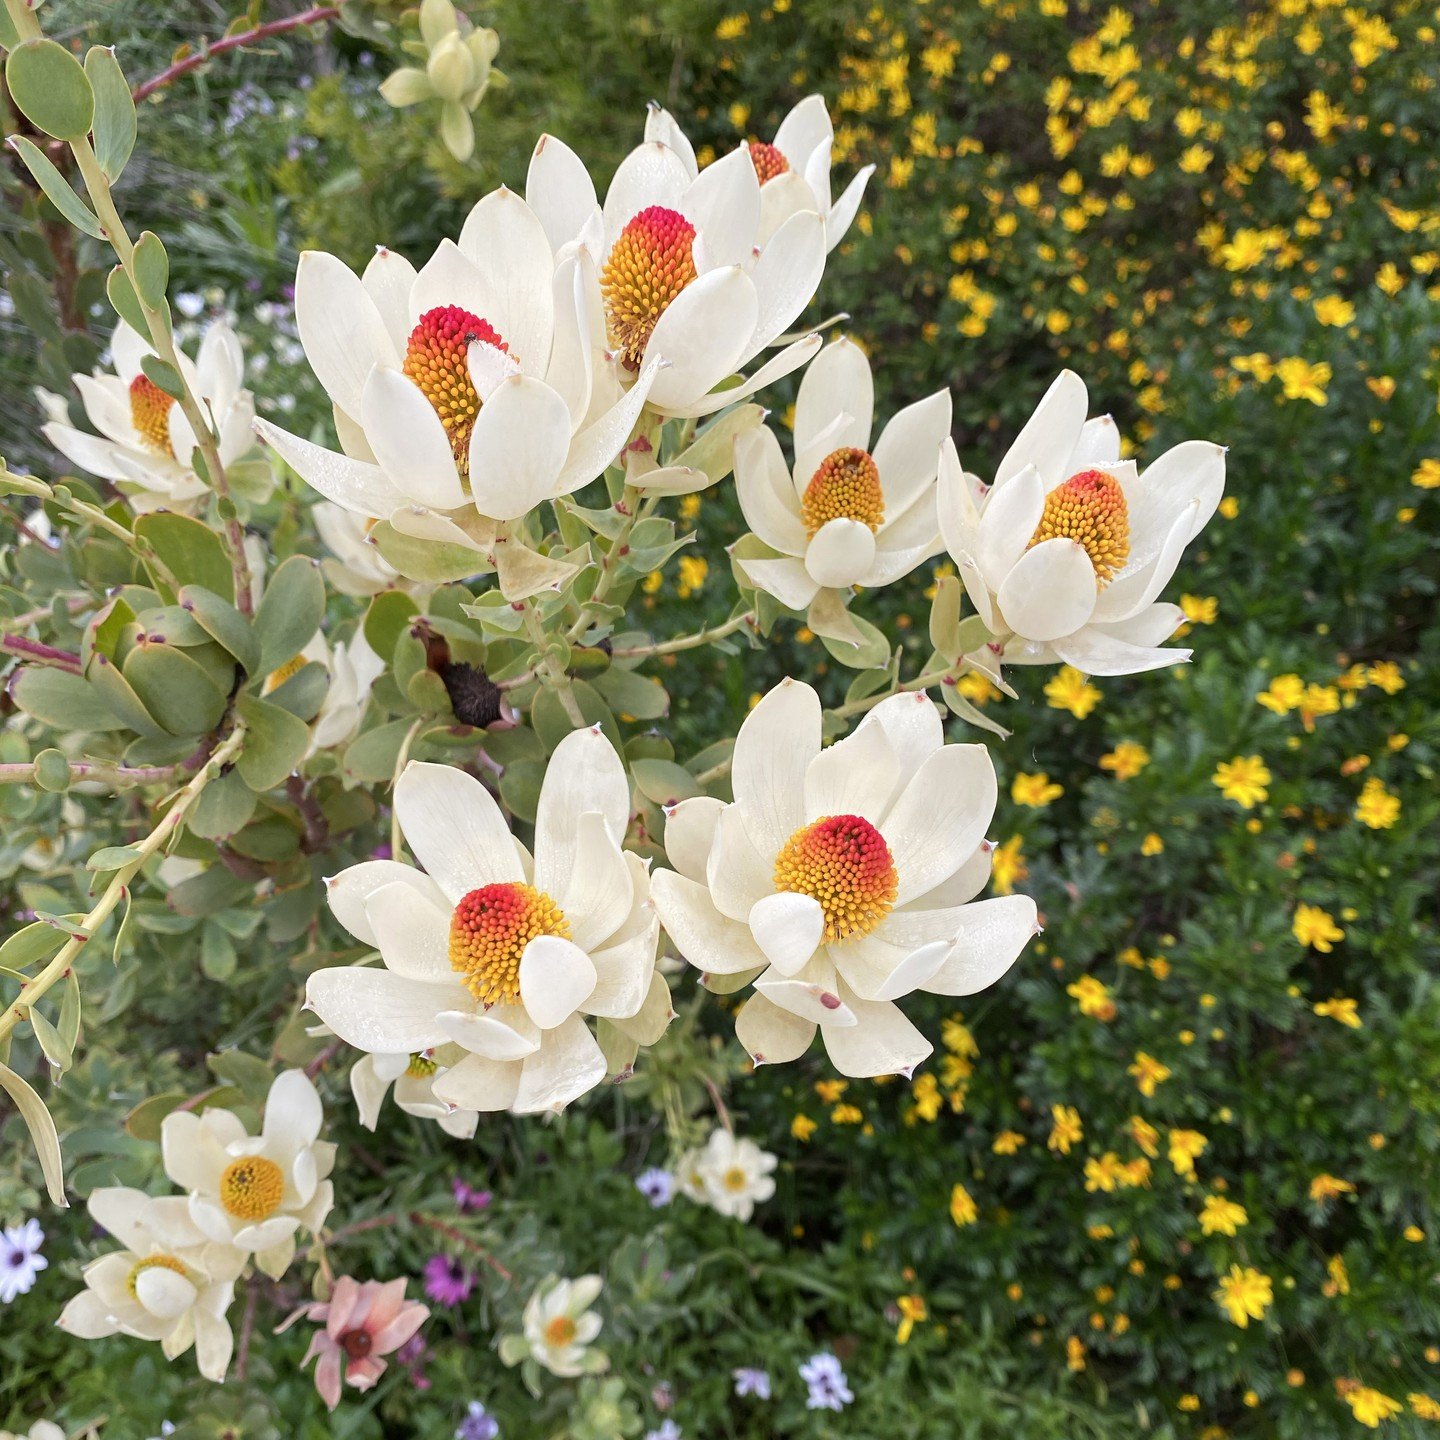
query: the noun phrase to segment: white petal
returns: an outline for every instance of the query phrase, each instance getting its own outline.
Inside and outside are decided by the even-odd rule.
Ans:
[[[965,906],[954,942],[943,964],[923,987],[933,994],[957,996],[973,994],[990,986],[1008,971],[1028,942],[1038,931],[1035,902],[1028,896],[1013,895],[993,898]]]
[[[383,318],[361,280],[337,258],[323,251],[306,251],[301,254],[295,281],[295,316],[300,339],[316,377],[337,406],[352,416],[360,414],[362,391],[370,370],[376,363],[398,369],[402,360]]]
[[[564,245],[578,236],[587,218],[597,209],[598,201],[593,183],[584,164],[572,149],[553,136],[544,133],[537,143],[530,162],[526,182],[526,200],[540,220],[553,250],[557,251]]]
[[[846,428],[833,444],[869,450],[874,400],[873,378],[868,359],[859,346],[846,337],[824,347],[808,367],[800,384],[796,400],[793,435],[796,454],[807,451],[818,436],[838,419],[846,417]]]
[[[796,975],[809,961],[820,944],[824,927],[824,912],[819,903],[809,895],[779,891],[760,900],[751,909],[748,922],[757,944],[775,969],[787,976]]]
[[[823,588],[843,588],[856,584],[874,562],[876,551],[875,535],[868,525],[846,518],[837,518],[826,522],[811,540],[805,552],[805,567],[812,579]]]
[[[760,308],[753,282],[737,265],[709,271],[685,287],[663,312],[654,327],[646,349],[646,359],[662,358],[669,366],[657,376],[651,390],[651,404],[663,411],[699,400],[734,373],[754,351],[751,342]],[[721,405],[728,405],[740,396],[725,390]]]
[[[561,1109],[603,1081],[607,1068],[603,1054],[586,1024],[577,1016],[572,1016],[556,1028],[546,1032],[539,1051],[523,1062],[519,1086],[513,1105],[515,1113],[522,1114]]]
[[[703,417],[745,399],[800,367],[821,347],[821,336],[812,333],[796,340],[781,350],[738,385],[708,394],[684,403],[675,403],[666,407],[667,413],[678,416]]]
[[[574,848],[569,873],[542,879],[537,860],[536,886],[554,896],[570,923],[572,940],[586,952],[609,940],[626,920],[633,903],[632,881],[625,857],[602,816],[592,811],[580,815],[575,823]]]
[[[509,1109],[513,1105],[520,1080],[521,1068],[518,1063],[492,1060],[471,1053],[435,1080],[434,1091],[437,1098],[464,1110],[485,1113]]]
[[[554,497],[570,443],[570,415],[563,398],[543,382],[516,374],[502,381],[482,406],[472,428],[469,452],[469,481],[479,513],[497,520],[519,519],[544,500]]]
[[[909,508],[927,485],[934,481],[937,473],[940,447],[949,436],[952,419],[952,404],[949,389],[944,389],[898,411],[885,427],[875,445],[874,458],[880,474],[887,516],[897,516]]]
[[[472,209],[464,224],[458,246],[479,270],[490,293],[488,320],[499,332],[526,374],[543,376],[548,368],[554,328],[552,279],[554,267],[551,245],[542,221],[523,198],[503,186],[483,197]]]
[[[861,725],[850,735],[826,747],[807,767],[804,783],[804,813],[808,821],[836,815],[857,815],[878,824],[885,813],[902,777],[901,763],[882,725]]]
[[[409,297],[416,275],[415,267],[403,256],[384,247],[379,247],[367,266],[361,278],[364,285],[385,325],[397,354],[404,357],[413,325],[409,312]]]
[[[549,761],[539,798],[535,826],[535,873],[537,886],[554,895],[566,885],[573,870],[577,841],[576,826],[580,815],[596,811],[603,817],[613,843],[620,846],[628,828],[630,816],[630,790],[624,766],[609,739],[596,727],[571,732],[556,748]]]
[[[653,205],[679,211],[691,180],[684,163],[676,153],[660,142],[650,141],[638,146],[625,157],[616,171],[605,199],[603,211],[607,249],[627,224],[641,211]]]
[[[474,1054],[490,1060],[510,1062],[524,1059],[539,1048],[540,1040],[539,1032],[520,1008],[513,1005],[497,1005],[488,1013],[457,1011],[443,1012],[438,1018],[452,1041]]]
[[[751,259],[760,219],[760,188],[756,170],[747,146],[742,145],[723,158],[707,166],[687,190],[680,207],[697,228],[710,264],[714,266],[745,264]]]
[[[648,360],[634,383],[609,410],[605,411],[572,441],[554,491],[556,495],[571,493],[599,476],[618,459],[629,438],[642,409],[663,369],[662,361]]]
[[[778,439],[769,428],[762,425],[737,437],[734,446],[734,469],[736,490],[746,523],[765,544],[785,555],[802,556],[806,551],[808,539]]]
[[[808,685],[788,678],[767,693],[744,720],[736,740],[732,766],[733,794],[742,811],[747,831],[762,856],[774,856],[803,822],[803,784],[805,769],[820,750],[822,712],[818,694]]]
[[[451,239],[442,240],[431,257],[419,271],[411,291],[410,306],[412,323],[433,309],[455,305],[483,320],[499,333],[502,341],[510,341],[493,314],[495,295],[479,269]]]
[[[1001,488],[992,491],[987,499],[977,527],[975,555],[985,580],[992,592],[997,590],[1029,546],[1043,515],[1045,500],[1045,491],[1039,472],[1032,467],[1026,467]]]
[[[150,1315],[167,1320],[176,1319],[194,1306],[199,1293],[195,1285],[183,1275],[163,1266],[152,1266],[140,1271],[134,1278],[135,1297]]]
[[[1121,455],[1121,439],[1118,427],[1111,416],[1105,415],[1088,419],[1083,426],[1075,449],[1069,458],[1068,464],[1076,473],[1086,468],[1119,462]]]
[[[1059,660],[1089,675],[1122,675],[1140,673],[1188,661],[1192,653],[1189,649],[1141,647],[1105,633],[1092,626],[1087,626],[1075,634],[1050,643]]]
[[[671,114],[655,102],[649,102],[644,133],[645,141],[659,141],[675,152],[685,166],[687,173],[693,178],[698,168],[693,146]]]
[[[786,1063],[802,1056],[813,1041],[816,1027],[814,1023],[802,1019],[776,1005],[765,996],[757,993],[748,999],[736,1016],[736,1037],[757,1066],[768,1063]]]
[[[438,908],[446,908],[445,897],[432,879],[414,867],[391,860],[373,860],[351,866],[326,880],[327,901],[332,912],[349,933],[364,943],[378,947],[378,940],[365,912],[366,901],[376,891],[385,886],[399,883],[408,885]]]
[[[1078,542],[1064,537],[1044,541],[1024,554],[1007,575],[998,592],[997,599],[1008,626],[1024,638],[1044,643],[1075,633],[1092,615],[1098,594],[1094,567],[1086,550]]]
[[[705,882],[717,909],[732,919],[747,922],[752,907],[758,900],[774,892],[774,855],[760,853],[746,824],[746,818],[740,805],[730,805],[717,819],[712,847],[706,866]]]
[[[406,842],[453,906],[471,890],[493,883],[521,882],[525,879],[512,836],[494,799],[479,780],[451,766],[410,762],[395,788],[394,805]]]
[[[751,348],[751,354],[767,346],[787,329],[814,297],[824,271],[826,251],[824,222],[817,213],[801,212],[788,219],[768,241],[751,271],[759,306]]]
[[[388,969],[413,980],[431,983],[454,983],[455,973],[449,961],[450,908],[408,883],[395,883],[377,888],[365,902],[365,912],[377,946]]]
[[[330,967],[314,972],[306,983],[306,1002],[341,1039],[357,1048],[377,1053],[414,1053],[444,1042],[448,1037],[436,1018],[439,1012],[456,1008],[468,994],[458,985],[426,985],[386,971],[368,967]]]
[[[859,726],[860,730],[873,727],[883,730],[898,760],[901,774],[907,777],[944,743],[943,721],[939,709],[922,691],[889,697],[866,714]]]
[[[756,982],[756,991],[765,996],[773,1003],[803,1020],[826,1027],[846,1028],[855,1025],[855,1013],[840,997],[833,969],[826,963],[830,978],[826,984],[803,977],[789,978],[767,978],[763,976]]]
[[[852,179],[840,196],[832,205],[826,220],[826,238],[827,250],[833,251],[850,227],[862,201],[867,184],[876,169],[875,165],[871,164],[862,168]]]
[[[723,915],[716,907],[704,886],[671,871],[659,870],[652,877],[652,900],[666,932],[680,953],[692,966],[706,973],[725,975],[756,971],[764,968],[767,962],[746,924]]]
[[[787,557],[776,559],[744,560],[738,562],[745,575],[755,587],[771,595],[790,610],[803,611],[810,605],[821,587],[810,575],[802,559]]]
[[[725,807],[724,802],[712,796],[697,796],[680,802],[667,810],[663,842],[670,865],[684,877],[703,883],[718,820]]]
[[[293,435],[262,419],[256,419],[255,430],[303,480],[322,495],[347,511],[371,518],[384,518],[408,502],[404,493],[388,479],[380,467],[329,450]]]
[[[594,990],[597,978],[595,968],[588,955],[571,941],[555,936],[540,936],[530,941],[522,956],[519,975],[521,998],[529,1017],[543,1030],[551,1030],[570,1017]]]
[[[283,1153],[293,1155],[312,1145],[318,1138],[323,1121],[323,1108],[314,1084],[302,1070],[292,1069],[281,1073],[272,1084],[266,1103],[263,1126],[263,1135],[268,1144],[274,1145]]]
[[[1088,395],[1083,380],[1072,371],[1064,370],[1056,377],[1000,463],[994,482],[998,488],[1030,464],[1036,467],[1047,491],[1068,477],[1061,473],[1080,439],[1088,411]]]
[[[867,1078],[885,1074],[908,1074],[932,1052],[933,1047],[892,1002],[866,1002],[857,997],[849,1001],[857,1022],[851,1027],[822,1026],[822,1038],[831,1061],[841,1074],[853,1078]]]
[[[467,498],[456,466],[451,444],[437,413],[420,389],[400,371],[378,366],[372,369],[363,389],[360,415],[366,438],[386,475],[410,500],[434,509],[451,510],[460,507]]]
[[[926,893],[954,873],[973,853],[991,821],[997,797],[997,784],[990,754],[982,745],[947,745],[927,758],[916,771],[880,829],[890,848],[899,879],[896,903],[901,905]]]
[[[914,946],[896,943],[886,938],[883,928],[871,935],[854,938],[830,947],[830,953],[842,978],[861,999],[876,1001],[900,999],[925,985],[945,961],[950,948],[948,938]]]

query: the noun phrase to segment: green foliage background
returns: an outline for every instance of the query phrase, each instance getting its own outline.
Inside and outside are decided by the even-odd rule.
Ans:
[[[389,1111],[377,1137],[358,1130],[342,1077],[326,1076],[327,1107],[342,1148],[336,1225],[396,1211],[449,1215],[452,1176],[495,1191],[479,1236],[523,1279],[599,1268],[607,1277],[605,1337],[628,1407],[605,1435],[659,1423],[653,1387],[668,1381],[686,1437],[1342,1436],[1360,1428],[1341,1391],[1369,1385],[1406,1406],[1384,1429],[1417,1437],[1431,1427],[1409,1396],[1440,1396],[1437,829],[1437,324],[1440,320],[1433,6],[1135,0],[723,5],[511,2],[471,8],[500,31],[510,87],[486,97],[473,165],[450,161],[421,112],[390,112],[374,92],[387,64],[351,38],[293,41],[209,67],[142,109],[142,156],[123,194],[130,214],[168,239],[177,284],[237,310],[260,403],[321,420],[318,388],[268,320],[307,245],[359,263],[382,241],[418,260],[495,183],[519,187],[538,131],[557,132],[605,174],[639,137],[647,98],[667,103],[700,147],[768,136],[790,103],[821,89],[840,127],[839,175],[878,162],[862,220],[833,258],[815,315],[846,309],[892,405],[949,384],[966,467],[985,474],[1056,369],[1071,364],[1147,456],[1192,435],[1229,444],[1233,516],[1214,521],[1178,588],[1217,603],[1187,669],[1097,683],[1103,698],[1083,719],[1047,701],[1043,674],[1017,674],[1022,700],[989,707],[1014,734],[993,750],[1003,781],[1044,770],[1064,793],[1044,809],[1002,803],[995,840],[1018,838],[1047,931],[1006,980],[965,1008],[974,1068],[932,1061],[949,1101],[927,1122],[907,1085],[852,1083],[840,1101],[822,1099],[823,1056],[749,1078],[716,1002],[698,1023],[741,1130],[782,1155],[778,1196],[745,1228],[683,1203],[652,1212],[631,1180],[666,1157],[663,1103],[700,1117],[710,1105],[690,1062],[693,980],[680,983],[682,1023],[629,1086],[595,1095],[554,1125],[497,1118],[468,1147]],[[328,1420],[298,1362],[301,1336],[268,1337],[290,1295],[264,1297],[245,1386],[217,1394],[134,1341],[82,1346],[49,1329],[92,1241],[83,1214],[43,1211],[21,1129],[12,1119],[0,1168],[0,1217],[41,1213],[52,1267],[0,1320],[0,1420],[111,1418],[108,1434],[143,1436],[187,1417],[197,1435],[445,1435],[482,1398],[510,1437],[592,1433],[563,1385],[537,1405],[490,1347],[517,1319],[524,1291],[498,1286],[428,1323],[430,1388],[416,1392],[402,1370]],[[269,1059],[304,974],[335,957],[341,936],[274,901],[208,921],[174,916],[152,890],[131,958],[86,957],[87,1049],[56,1097],[77,1187],[159,1180],[156,1147],[118,1132],[118,1118],[147,1096],[189,1087],[222,1044]],[[58,389],[98,351],[100,291],[70,285],[16,208],[2,223],[13,313],[0,320],[8,456],[45,467],[27,386]],[[691,652],[663,672],[673,711],[657,725],[682,758],[735,729],[750,696],[786,672],[811,675],[837,700],[847,675],[784,625],[765,654]],[[50,3],[50,32],[115,43],[131,76],[161,68],[176,43],[222,27],[207,5]],[[668,571],[644,603],[661,635],[724,617],[733,598],[723,547],[745,528],[723,486],[691,517],[709,573]],[[56,833],[80,857],[105,840],[102,820],[66,840],[55,797],[6,789],[0,872],[15,875],[13,909],[73,910],[76,881],[20,866],[30,842]],[[353,1274],[415,1274],[444,1238],[404,1224],[358,1235],[342,1255]],[[806,1412],[795,1366],[820,1347],[843,1357],[857,1400],[842,1416]],[[858,604],[922,662],[925,576]],[[1086,1158],[1136,1159],[1135,1114],[1161,1134],[1148,1184],[1087,1191]],[[1238,1329],[1212,1296],[1234,1264],[1271,1276],[1275,1300],[1263,1320]],[[1334,693],[1335,713],[1275,715],[1255,698],[1283,673]],[[1270,768],[1269,796],[1243,811],[1211,780],[1219,763],[1252,754]],[[1330,954],[1304,947],[1290,929],[1299,903],[1323,907],[1346,932]],[[1234,1237],[1201,1234],[1200,1204],[1222,1188],[1249,1216]],[[1355,818],[1362,784],[1377,775],[1401,805],[1388,829]],[[733,1400],[729,1371],[744,1364],[773,1371],[775,1403]],[[1075,1106],[1085,1135],[1067,1156],[1046,1149],[1053,1105]],[[1207,1136],[1191,1180],[1166,1161],[1169,1129]],[[1088,974],[1110,989],[1112,1018],[1082,1015],[1067,987]],[[1097,763],[1121,741],[1144,744],[1150,765],[1122,782]],[[1127,1071],[1141,1051],[1173,1072],[1148,1098]],[[923,1295],[929,1316],[898,1346],[896,1301]],[[1335,995],[1357,1001],[1358,1029],[1314,1012]],[[977,1220],[957,1228],[948,1211],[956,1183],[975,1199]],[[1354,307],[1344,324],[1322,324],[1314,303],[1334,295]],[[1394,694],[1367,678],[1384,661],[1399,667]],[[1354,1190],[1312,1201],[1322,1173]],[[1015,1155],[992,1149],[1005,1130],[1026,1137]],[[1345,113],[1328,131],[1314,91]],[[796,1114],[818,1122],[808,1141],[790,1134]]]

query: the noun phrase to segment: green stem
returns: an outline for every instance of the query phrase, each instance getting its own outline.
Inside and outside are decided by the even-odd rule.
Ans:
[[[756,612],[748,610],[720,625],[703,629],[696,633],[679,637],[668,641],[650,644],[615,648],[611,651],[612,658],[652,657],[676,653],[697,647],[725,637],[756,621]]]
[[[526,632],[536,652],[536,673],[543,682],[556,693],[574,729],[584,728],[586,721],[574,693],[570,678],[564,667],[554,656],[547,653],[549,642],[541,617],[533,603],[526,601],[523,607],[523,616]]]
[[[579,641],[589,628],[590,617],[604,602],[617,577],[618,563],[628,551],[629,538],[642,512],[642,492],[627,483],[615,508],[626,515],[621,528],[601,561],[601,572],[591,597],[582,605],[580,615],[564,637],[571,643]]]
[[[179,380],[181,393],[178,399],[205,462],[209,483],[215,492],[232,569],[237,608],[246,616],[252,613],[251,584],[242,531],[232,498],[211,420],[187,385],[167,315],[145,301],[135,268],[133,244],[113,200],[108,180],[86,136],[69,143],[96,213],[139,302],[156,354],[172,368]]]
[[[22,41],[42,37],[43,32],[38,18],[23,0],[6,0],[6,6],[12,21]]]
[[[20,996],[0,1016],[0,1042],[4,1041],[17,1024],[27,1019],[36,1002],[54,985],[69,973],[76,957],[128,893],[128,886],[136,874],[179,830],[191,808],[207,786],[244,747],[244,723],[240,723],[211,755],[208,761],[182,791],[150,834],[136,845],[137,857],[117,870],[92,910],[79,922],[84,934],[71,937],[56,955],[34,978],[23,985]]]

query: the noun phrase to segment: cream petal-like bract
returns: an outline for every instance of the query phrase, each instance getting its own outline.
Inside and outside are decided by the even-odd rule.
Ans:
[[[835,1066],[851,1076],[908,1072],[931,1048],[894,1002],[918,990],[941,994],[969,993],[1001,977],[1037,929],[1035,903],[1022,895],[970,904],[989,876],[989,847],[983,836],[998,798],[994,769],[983,746],[944,744],[941,716],[924,693],[894,695],[873,708],[851,734],[822,750],[820,699],[808,685],[787,679],[763,698],[740,727],[732,762],[733,803],[701,798],[680,802],[668,812],[665,837],[673,869],[657,871],[650,882],[659,920],[682,955],[709,977],[743,976],[756,986],[737,1017],[737,1034],[757,1063],[780,1063],[803,1054],[818,1027]]]
[[[653,994],[658,930],[646,866],[621,848],[630,820],[629,786],[620,756],[597,727],[569,734],[552,753],[537,808],[534,860],[512,836],[494,798],[476,777],[450,767],[411,762],[395,788],[396,813],[408,846],[429,874],[392,861],[365,861],[329,881],[331,911],[357,938],[378,948],[384,966],[322,968],[307,983],[307,1002],[341,1039],[375,1056],[437,1052],[446,1057],[429,1090],[437,1103],[473,1113],[509,1108],[520,1114],[561,1109],[604,1079],[607,1062],[584,1016],[622,1024],[641,1016]]]
[[[1179,611],[1155,603],[1178,565],[1186,545],[1198,535],[1219,505],[1225,482],[1225,451],[1218,445],[1192,440],[1173,447],[1143,471],[1121,458],[1119,433],[1110,417],[1087,419],[1088,397],[1081,377],[1067,370],[1054,381],[1002,459],[991,489],[964,473],[952,441],[945,440],[940,457],[938,518],[941,532],[968,595],[1005,661],[1018,664],[1066,663],[1087,674],[1132,674],[1187,659],[1190,652],[1160,646],[1180,621]],[[1103,564],[1093,553],[1096,515],[1109,545]],[[1101,498],[1075,491],[1076,484],[1106,487]],[[1057,519],[1046,522],[1053,502]],[[1117,554],[1112,538],[1123,538]]]

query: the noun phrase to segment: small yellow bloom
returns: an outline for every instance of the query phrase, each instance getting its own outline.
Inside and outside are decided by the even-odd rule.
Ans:
[[[1076,1336],[1071,1335],[1066,1341],[1067,1369],[1077,1373],[1086,1370],[1086,1348],[1083,1342]]]
[[[1171,1077],[1172,1071],[1162,1063],[1145,1052],[1139,1050],[1127,1072],[1134,1077],[1141,1094],[1149,1098],[1154,1096],[1157,1086]]]
[[[1300,706],[1305,696],[1305,683],[1299,675],[1288,673],[1274,677],[1267,689],[1259,693],[1256,698],[1260,705],[1278,715],[1284,715]]]
[[[1163,852],[1164,848],[1164,841],[1156,832],[1150,832],[1142,839],[1141,852],[1143,856],[1152,857]]]
[[[1353,998],[1334,997],[1329,1000],[1317,1003],[1313,1007],[1315,1015],[1325,1018],[1330,1018],[1349,1028],[1355,1029],[1362,1028],[1363,1023],[1358,1014],[1357,1003]]]
[[[1131,741],[1122,741],[1099,759],[1100,767],[1113,773],[1116,779],[1122,781],[1136,777],[1149,763],[1151,758],[1147,749],[1140,743]]]
[[[1016,884],[1025,880],[1029,875],[1028,866],[1022,850],[1022,837],[1016,834],[992,851],[992,885],[997,895],[1007,895],[1012,893]]]
[[[1357,1386],[1343,1390],[1342,1397],[1350,1407],[1354,1418],[1365,1427],[1375,1429],[1384,1421],[1400,1413],[1403,1407],[1397,1400],[1371,1387]]]
[[[1097,687],[1090,685],[1082,673],[1067,665],[1062,667],[1044,687],[1048,705],[1053,708],[1067,711],[1079,719],[1085,719],[1101,701],[1102,693]]]
[[[1116,1013],[1116,1008],[1107,986],[1094,976],[1084,975],[1066,987],[1066,993],[1076,1000],[1082,1014],[1107,1022],[1113,1019]]]
[[[817,1122],[802,1113],[795,1116],[791,1123],[790,1132],[793,1137],[802,1142],[808,1141],[817,1129]]]
[[[1327,1279],[1322,1286],[1322,1292],[1328,1299],[1349,1294],[1351,1287],[1347,1268],[1343,1256],[1335,1255],[1327,1263]]]
[[[902,1318],[896,1336],[897,1343],[903,1345],[907,1343],[913,1331],[915,1324],[924,1321],[928,1318],[928,1310],[923,1297],[917,1294],[898,1297],[896,1304]]]
[[[1292,934],[1300,944],[1314,949],[1320,953],[1330,953],[1335,942],[1343,940],[1345,932],[1335,924],[1332,916],[1321,908],[1305,904],[1297,906],[1292,925]]]
[[[1391,661],[1383,661],[1369,667],[1366,672],[1369,683],[1392,695],[1405,687],[1405,681],[1397,664]]]
[[[1327,326],[1342,327],[1350,324],[1356,315],[1353,303],[1339,296],[1329,295],[1315,301],[1313,306],[1316,316],[1320,323]]]
[[[1269,1277],[1251,1267],[1232,1265],[1228,1273],[1222,1278],[1214,1296],[1233,1324],[1241,1328],[1247,1328],[1250,1321],[1262,1319],[1267,1309],[1273,1302],[1273,1286]]]
[[[1097,1191],[1112,1192],[1122,1183],[1123,1173],[1123,1163],[1115,1152],[1108,1151],[1099,1157],[1087,1158],[1084,1164],[1085,1190],[1092,1193]]]
[[[1312,1179],[1309,1189],[1309,1196],[1312,1202],[1319,1203],[1342,1194],[1352,1193],[1356,1190],[1352,1182],[1322,1172]]]
[[[1407,1395],[1407,1399],[1413,1412],[1418,1418],[1432,1422],[1440,1421],[1440,1402],[1423,1393],[1412,1392]]]
[[[1402,1232],[1402,1236],[1408,1243],[1422,1243],[1426,1237],[1423,1229],[1416,1225],[1412,1224],[1406,1226]]]
[[[1011,791],[1012,800],[1017,804],[1031,808],[1043,808],[1063,794],[1063,786],[1050,781],[1047,773],[1042,771],[1035,774],[1017,774],[1012,782]]]
[[[851,1104],[841,1104],[834,1107],[831,1113],[831,1119],[833,1124],[860,1124],[863,1120],[863,1112],[859,1107]]]
[[[1271,775],[1260,755],[1239,756],[1218,766],[1212,779],[1226,799],[1232,800],[1244,809],[1250,809],[1267,798]]]
[[[1051,1108],[1052,1118],[1052,1129],[1047,1141],[1048,1148],[1061,1154],[1068,1154],[1073,1146],[1083,1138],[1083,1126],[1080,1115],[1074,1107],[1054,1104]]]
[[[956,1226],[961,1227],[975,1223],[978,1218],[978,1208],[969,1193],[963,1185],[958,1183],[953,1186],[950,1198],[949,1211],[952,1220]]]
[[[1433,489],[1440,488],[1440,458],[1432,457],[1427,457],[1420,462],[1416,469],[1412,472],[1411,481],[1414,486],[1424,489]]]
[[[1019,1132],[1008,1130],[1004,1130],[996,1137],[992,1145],[992,1151],[997,1154],[1004,1155],[1013,1155],[1027,1143],[1025,1136]]]
[[[1192,624],[1214,624],[1218,614],[1218,600],[1214,597],[1204,597],[1183,593],[1180,599],[1180,606],[1188,622]]]
[[[1248,1215],[1244,1207],[1222,1196],[1212,1194],[1206,1197],[1199,1218],[1203,1234],[1208,1235],[1218,1233],[1234,1237],[1239,1227],[1248,1223]]]
[[[820,1099],[827,1104],[836,1104],[848,1087],[848,1082],[843,1079],[817,1081],[815,1085],[815,1090]]]
[[[1311,363],[1300,357],[1286,357],[1276,363],[1276,376],[1280,379],[1286,399],[1307,401],[1318,406],[1323,406],[1329,403],[1325,387],[1332,378],[1332,368],[1328,362]]]
[[[1399,797],[1390,791],[1378,777],[1373,776],[1366,780],[1354,810],[1355,818],[1370,829],[1387,829],[1392,827],[1400,817],[1401,805]]]
[[[1207,1148],[1208,1139],[1196,1130],[1171,1130],[1168,1135],[1168,1157],[1176,1173],[1184,1178],[1191,1179],[1195,1178],[1194,1160]]]

